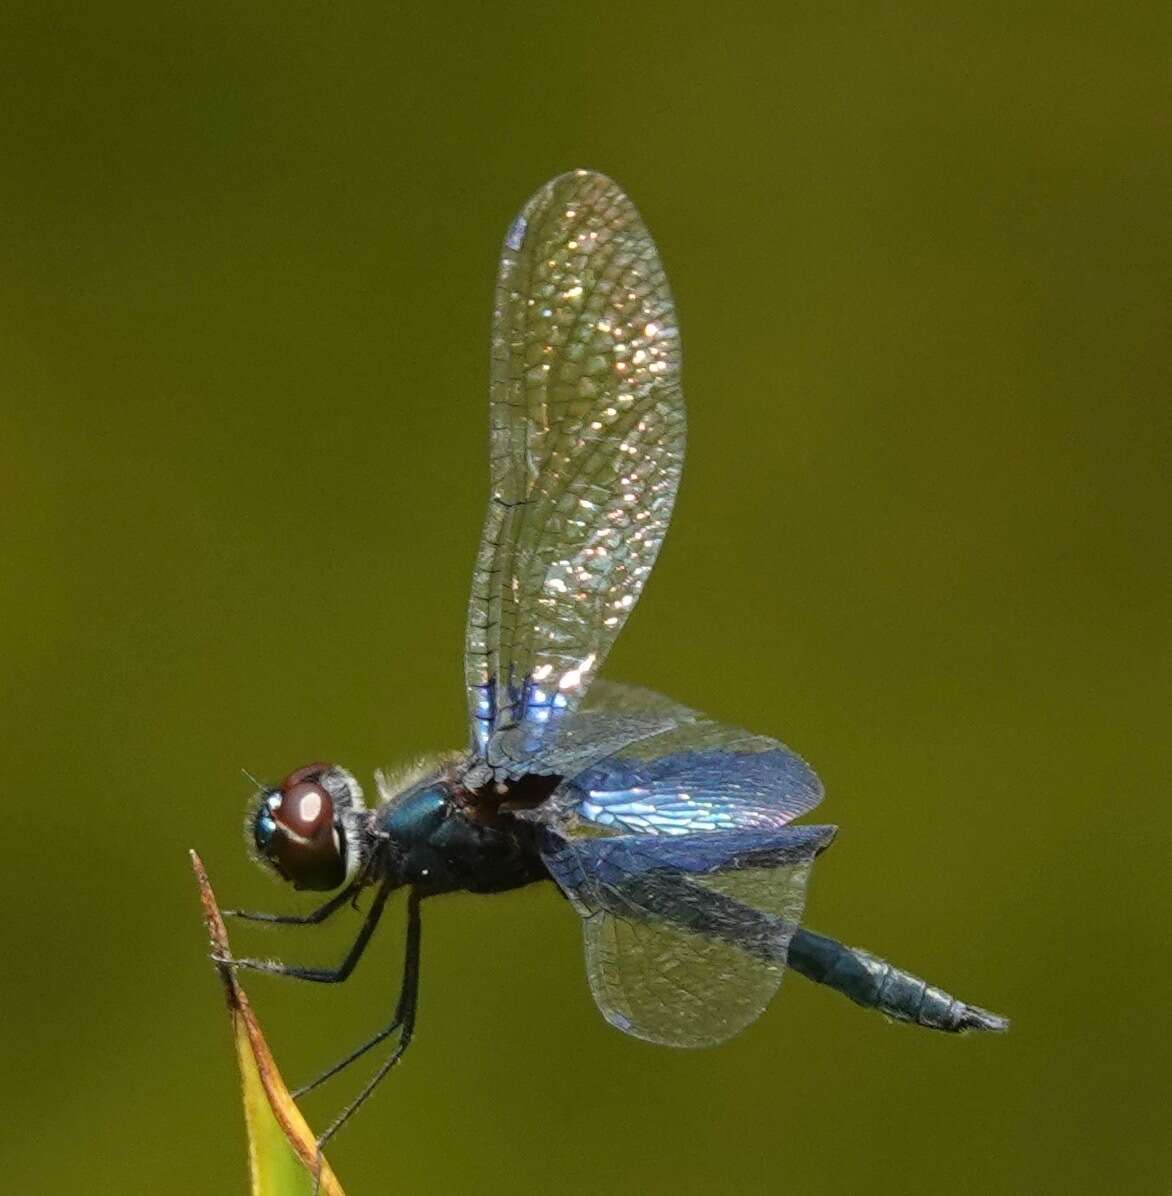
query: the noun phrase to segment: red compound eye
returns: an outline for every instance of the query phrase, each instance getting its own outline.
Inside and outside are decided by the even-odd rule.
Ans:
[[[272,830],[256,837],[259,845],[280,873],[301,889],[325,890],[335,888],[345,880],[344,839],[335,825],[335,809],[331,795],[321,782],[321,778],[330,768],[329,764],[315,763],[297,770],[288,776],[266,802],[258,817],[271,819]]]
[[[318,782],[305,780],[282,788],[280,805],[273,811],[274,821],[297,838],[311,840],[317,838],[323,828],[332,828],[334,817],[333,801],[327,790]]]

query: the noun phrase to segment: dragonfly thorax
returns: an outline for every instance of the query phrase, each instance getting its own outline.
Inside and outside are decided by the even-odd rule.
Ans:
[[[486,804],[478,794],[464,788],[446,772],[423,781],[388,799],[375,814],[371,831],[385,860],[385,869],[395,883],[412,885],[429,894],[457,891],[499,892],[522,886],[549,876],[540,860],[531,825],[513,817],[500,798]]]

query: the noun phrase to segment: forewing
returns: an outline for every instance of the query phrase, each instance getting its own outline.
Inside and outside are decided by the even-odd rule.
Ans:
[[[734,1036],[757,1017],[775,993],[783,975],[789,942],[801,919],[806,884],[814,855],[831,840],[833,827],[802,827],[762,833],[705,834],[669,839],[646,836],[556,842],[544,856],[546,864],[583,919],[587,974],[593,995],[606,1020],[627,1033],[656,1043],[690,1047],[713,1045]]]
[[[606,756],[599,753],[575,775],[568,768],[560,771],[567,779],[534,815],[562,834],[571,835],[596,827],[619,833],[681,835],[705,831],[779,828],[816,807],[824,793],[817,775],[802,759],[777,740],[721,724],[645,691],[607,686],[629,694],[647,693],[646,713],[659,712],[668,724],[632,740]]]
[[[593,683],[580,708],[543,722],[531,718],[497,733],[493,741],[493,768],[475,764],[463,778],[474,787],[494,776],[498,779],[516,778],[528,773],[573,777],[599,760],[611,756],[641,740],[668,732],[700,717],[699,713],[650,690],[599,679]]]
[[[607,757],[639,740],[662,733],[675,725],[670,716],[654,712],[630,713],[579,710],[567,713],[564,718],[537,725],[525,721],[497,732],[492,741],[491,763],[473,763],[462,778],[465,785],[474,788],[492,779],[501,780],[516,779],[528,774],[564,776],[578,773],[603,757]]]
[[[673,725],[692,722],[703,717],[699,712],[662,694],[647,688],[600,678],[594,682],[582,704],[582,710],[619,714],[656,715],[670,720]]]
[[[666,532],[682,467],[685,435],[678,334],[669,288],[654,243],[629,199],[606,177],[580,170],[550,181],[530,200],[509,230],[502,253],[494,309],[491,386],[491,493],[470,595],[465,664],[473,747],[479,757],[495,768],[494,738],[521,724],[540,732],[577,706],[640,594]]]

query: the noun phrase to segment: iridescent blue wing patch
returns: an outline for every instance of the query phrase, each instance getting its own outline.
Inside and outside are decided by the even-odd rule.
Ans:
[[[690,1047],[708,1046],[732,1037],[756,1018],[776,992],[783,976],[789,943],[801,920],[806,885],[813,859],[832,839],[835,828],[802,826],[762,831],[721,832],[679,836],[647,835],[566,839],[548,831],[542,856],[549,871],[582,918],[588,979],[595,999],[606,1020],[626,1033],[657,1043]]]
[[[523,721],[515,727],[503,728],[493,737],[484,761],[469,768],[463,779],[465,784],[474,787],[490,779],[503,780],[516,779],[529,774],[564,776],[578,773],[598,761],[642,739],[660,734],[676,725],[669,717],[649,712],[643,714],[580,710],[569,713],[556,723],[540,726]]]
[[[526,719],[512,727],[502,729],[493,738],[486,764],[479,779],[473,767],[464,782],[483,783],[490,775],[500,779],[514,779],[530,773],[573,777],[592,764],[640,741],[673,730],[702,717],[697,712],[649,690],[599,679],[593,683],[580,708],[554,720]]]
[[[633,752],[616,754],[584,770],[570,785],[580,794],[576,812],[584,820],[631,833],[680,834],[746,828],[763,829],[782,826],[817,806],[822,794],[812,770],[798,757],[777,742],[759,743],[763,737],[752,737],[751,743],[731,736],[721,745],[685,750],[643,761]]]
[[[464,660],[476,781],[517,770],[521,758],[549,744],[549,729],[577,708],[642,590],[668,526],[682,467],[685,425],[675,313],[664,272],[653,241],[631,202],[612,181],[595,173],[580,171],[553,179],[532,198],[510,228],[503,247],[494,306],[490,405],[491,491],[469,602]],[[520,728],[507,746],[494,742]]]
[[[563,834],[590,833],[593,827],[614,833],[680,835],[710,831],[778,828],[816,808],[824,793],[816,773],[799,757],[777,740],[721,724],[650,693],[611,685],[606,692],[618,694],[610,708],[644,709],[649,717],[661,717],[671,724],[635,739],[607,755],[599,754],[575,774],[568,768],[548,770],[567,777],[551,797],[531,816]]]

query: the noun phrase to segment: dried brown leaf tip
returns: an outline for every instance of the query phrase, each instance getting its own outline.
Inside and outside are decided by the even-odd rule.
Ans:
[[[345,1196],[341,1186],[325,1158],[319,1154],[315,1138],[288,1091],[246,995],[232,968],[220,962],[216,967],[225,991],[241,1075],[254,1196],[290,1196],[294,1193],[313,1193],[316,1172],[320,1169],[317,1190],[323,1196]],[[193,850],[191,857],[213,956],[230,960],[231,956],[226,927],[201,859]]]

